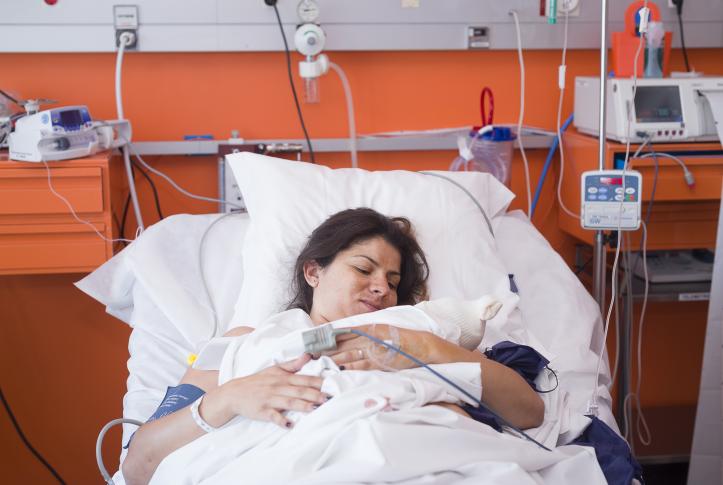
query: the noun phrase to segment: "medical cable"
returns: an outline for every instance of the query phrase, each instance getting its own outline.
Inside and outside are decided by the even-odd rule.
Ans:
[[[531,205],[532,201],[531,190],[531,185],[528,160],[527,159],[522,139],[522,126],[524,117],[525,105],[525,68],[522,50],[521,32],[517,10],[510,10],[509,14],[513,16],[516,29],[518,58],[520,71],[520,108],[517,126],[517,139],[520,153],[522,157],[524,167],[527,201],[527,217],[531,218]]]
[[[540,175],[538,179],[537,187],[533,198],[531,210],[534,216],[541,194],[544,183],[555,153],[558,147],[560,140],[557,135],[553,139]],[[564,133],[574,119],[574,115],[571,114],[563,124],[560,131],[560,134]]]
[[[144,423],[135,419],[125,418],[119,418],[110,421],[101,429],[96,442],[96,457],[97,465],[101,474],[107,485],[114,485],[112,477],[108,472],[104,465],[102,455],[102,444],[106,434],[109,429],[119,424],[132,424],[141,427]]]
[[[230,212],[220,216],[216,219],[204,230],[199,243],[199,250],[198,261],[200,277],[205,294],[205,295],[208,300],[213,318],[213,332],[209,339],[209,340],[217,336],[219,332],[219,328],[218,315],[213,298],[212,298],[204,272],[204,265],[203,250],[207,236],[211,229],[220,221],[231,215],[238,215],[238,212]]]
[[[310,138],[308,134],[298,97],[294,83],[291,64],[291,56],[287,40],[276,2],[275,0],[272,3],[268,1],[266,3],[273,7],[277,19],[281,34],[285,50],[286,61],[289,81],[299,120],[308,146],[311,163],[315,163],[315,156]]]
[[[580,215],[569,209],[564,203],[561,196],[561,190],[564,173],[565,164],[564,149],[564,144],[562,140],[562,132],[561,128],[563,103],[566,84],[566,58],[568,42],[568,33],[569,17],[568,10],[565,8],[564,35],[561,64],[558,70],[558,80],[559,94],[557,115],[556,122],[557,138],[559,143],[560,161],[560,172],[557,185],[556,194],[559,206],[565,213],[574,218],[579,219]]]
[[[32,445],[25,436],[6,399],[1,388],[0,389],[0,400],[2,403],[14,428],[24,444],[28,449],[54,477],[61,485],[65,485],[66,483],[59,474],[36,449]]]
[[[115,93],[117,116],[118,120],[125,120],[124,115],[122,95],[122,71],[123,59],[126,46],[132,44],[135,38],[135,33],[126,31],[122,33],[119,38],[119,45],[116,59],[115,74]],[[141,231],[145,229],[143,221],[132,172],[131,162],[129,154],[129,148],[130,140],[124,138],[125,143],[121,148],[123,156],[126,175],[128,180],[129,190],[134,209],[137,224]]]
[[[122,238],[108,238],[99,231],[93,223],[82,219],[78,216],[72,205],[66,197],[57,192],[52,183],[51,178],[51,171],[50,167],[46,161],[42,159],[42,162],[46,168],[47,180],[48,186],[51,192],[63,202],[67,207],[75,220],[91,228],[103,241],[114,243],[119,241],[124,242],[130,242],[132,241]]]
[[[617,243],[612,271],[611,282],[612,286],[611,290],[611,301],[607,313],[604,325],[603,338],[601,342],[601,347],[599,352],[594,384],[591,401],[588,408],[588,412],[596,416],[598,412],[598,407],[597,405],[599,378],[609,330],[609,324],[614,304],[616,299],[618,266],[621,244]],[[647,30],[648,0],[645,0],[641,10],[640,33],[640,37],[637,50],[633,61],[633,100],[635,97],[637,89],[638,74],[637,70],[639,57],[643,47]],[[625,177],[630,154],[630,148],[631,112],[629,108],[626,116],[627,126],[627,137],[625,159],[623,166],[621,177],[624,191],[625,186]],[[622,223],[623,199],[619,205],[617,234],[620,234]],[[605,129],[604,125],[599,127],[601,131]]]
[[[695,179],[692,173],[688,168],[684,161],[678,157],[674,155],[668,153],[662,152],[652,152],[641,155],[640,158],[667,158],[672,160],[678,163],[681,167],[683,169],[685,182],[692,189],[695,185]]]
[[[483,404],[479,399],[437,371],[432,368],[427,364],[401,349],[363,331],[356,329],[335,329],[333,334],[338,335],[346,333],[351,333],[356,335],[365,337],[373,342],[397,353],[429,371],[437,377],[457,390],[473,401],[479,407],[483,407],[488,411],[505,426],[513,430],[521,435],[528,440],[534,443],[543,449],[552,451],[540,443],[523,431],[513,425]]]
[[[216,198],[202,196],[191,193],[181,187],[169,176],[159,170],[154,168],[144,161],[142,157],[137,153],[133,153],[131,148],[131,152],[135,158],[139,161],[141,165],[154,174],[159,176],[165,180],[178,191],[190,198],[203,201],[226,204],[244,211],[244,207],[235,203],[229,201]]]
[[[329,62],[329,67],[336,72],[340,79],[344,90],[346,100],[348,121],[350,151],[351,157],[351,164],[352,168],[358,168],[357,140],[354,104],[350,84],[344,71],[340,66],[333,62]]]
[[[441,174],[425,171],[421,171],[417,173],[419,173],[427,176],[431,176],[441,178],[454,185],[463,191],[469,197],[479,210],[484,218],[488,228],[493,238],[495,237],[492,225],[490,220],[487,214],[484,209],[474,196],[463,186],[454,180],[448,177]]]

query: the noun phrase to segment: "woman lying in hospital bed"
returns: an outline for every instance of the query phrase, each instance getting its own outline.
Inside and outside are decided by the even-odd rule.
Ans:
[[[235,325],[266,323],[244,336],[211,340],[184,379],[197,386],[196,395],[169,388],[166,396],[191,402],[209,390],[196,410],[195,423],[189,407],[146,425],[134,437],[125,471],[136,465],[146,480],[163,456],[152,480],[156,483],[350,483],[354,482],[443,483],[605,483],[592,449],[569,443],[593,444],[601,422],[587,418],[601,344],[599,312],[593,300],[525,217],[504,212],[513,195],[487,174],[440,173],[451,180],[409,172],[374,172],[339,170],[239,153],[231,163],[251,216],[174,216],[148,229],[136,242],[77,285],[105,305],[110,313],[131,324],[128,392],[124,400],[124,417],[146,421],[163,400],[165,389],[183,378],[185,356]],[[433,304],[424,309],[398,306],[375,311],[381,301],[347,307],[345,298],[328,298],[332,288],[351,296],[358,292],[346,279],[326,278],[334,264],[321,271],[313,254],[295,275],[307,293],[285,319],[268,319],[294,296],[286,290],[294,260],[314,227],[339,210],[366,205],[386,214],[400,214],[412,220],[430,269],[427,285]],[[539,425],[539,401],[544,401],[544,423],[526,432],[554,452],[549,452],[499,426],[499,421],[479,415],[471,400],[424,369],[411,369],[408,361],[375,346],[362,337],[341,336],[338,351],[312,361],[291,359],[302,352],[281,346],[317,323],[362,312],[334,324],[366,330],[431,363],[453,361],[441,371],[520,427]],[[481,295],[493,295],[504,305],[487,326],[481,346],[490,359],[452,344],[463,341],[434,305],[441,296],[478,302]],[[493,361],[509,363],[519,357],[513,349],[494,345],[506,340],[529,345],[551,360],[560,383],[547,371],[538,374],[541,360],[519,359],[525,379]],[[237,394],[237,407],[226,413],[214,410],[240,381],[266,382],[272,378],[298,393],[273,402],[280,388],[264,386],[264,391]],[[599,417],[615,429],[610,409],[609,374],[605,358],[596,392]],[[630,483],[633,467],[617,467],[617,482],[604,470],[610,483]],[[624,441],[608,462],[615,468],[630,456]],[[399,287],[397,304],[412,303],[420,296]],[[397,372],[351,372],[366,368],[403,369]],[[127,445],[135,428],[126,425],[123,443]],[[403,255],[418,253],[400,250],[400,272],[405,275]],[[457,404],[481,423],[467,417],[450,404]],[[228,420],[221,428],[206,434],[197,423],[213,429]],[[395,333],[386,330],[384,322],[400,328]],[[389,269],[386,256],[374,260]],[[537,389],[555,391],[536,395],[529,383]],[[116,473],[115,484],[122,483],[123,475]],[[174,408],[172,401],[157,413]],[[603,435],[617,437],[609,428]],[[324,394],[336,396],[324,402]]]
[[[333,216],[313,232],[295,267],[295,279],[298,289],[292,306],[297,309],[272,318],[280,323],[265,322],[257,332],[276,326],[276,334],[284,334],[293,328],[305,328],[391,307],[417,303],[426,293],[425,283],[427,270],[425,257],[411,233],[411,226],[405,218],[390,219],[372,210],[359,209],[344,211]],[[175,450],[206,433],[193,419],[215,429],[238,417],[272,422],[283,428],[292,428],[293,423],[287,411],[313,412],[322,405],[349,409],[349,403],[326,403],[333,395],[322,392],[323,378],[340,371],[404,369],[417,366],[400,355],[392,357],[384,367],[371,354],[369,341],[357,335],[346,334],[335,351],[329,354],[328,368],[309,376],[309,354],[241,377],[232,378],[219,385],[219,372],[190,369],[180,383],[187,405],[201,393],[206,393],[197,400],[192,411],[175,412],[148,423],[139,429],[130,445],[123,472],[128,484],[147,483],[161,460]],[[430,332],[397,327],[393,330],[379,326],[378,331],[398,333],[401,348],[426,363],[439,364],[458,362],[476,363],[472,384],[480,380],[479,367],[484,377],[482,401],[516,427],[531,428],[541,425],[544,410],[542,401],[520,375],[509,368],[485,357],[482,353],[465,349]],[[262,355],[257,338],[255,343],[241,348],[237,354],[241,359],[254,361],[254,353]],[[229,336],[243,335],[253,331],[248,327],[240,327],[228,332]],[[373,399],[378,392],[365,396],[373,402],[366,408],[380,408]],[[460,407],[449,403],[448,407],[464,414]],[[404,396],[405,402],[422,397]],[[481,311],[476,323],[481,327]],[[430,393],[444,398],[446,393]],[[401,403],[388,403],[393,409]],[[284,446],[281,437],[276,446]],[[179,401],[179,390],[173,399]]]

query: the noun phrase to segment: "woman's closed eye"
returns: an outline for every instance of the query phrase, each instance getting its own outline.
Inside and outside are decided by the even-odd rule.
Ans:
[[[364,275],[368,275],[367,276],[371,274],[371,271],[360,267],[354,266],[353,266],[356,271]]]

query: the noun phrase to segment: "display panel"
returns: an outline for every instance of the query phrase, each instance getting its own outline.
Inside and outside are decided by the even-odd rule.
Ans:
[[[62,126],[67,127],[79,127],[82,123],[82,118],[81,114],[79,110],[69,110],[65,111],[60,111],[60,119]]]
[[[636,90],[634,100],[636,117],[636,121],[642,123],[669,122],[683,122],[681,103],[679,88],[676,86],[638,86]]]

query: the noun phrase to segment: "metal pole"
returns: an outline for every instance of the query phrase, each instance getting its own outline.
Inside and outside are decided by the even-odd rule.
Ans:
[[[598,165],[599,170],[604,170],[605,166],[606,124],[606,87],[608,56],[607,43],[607,22],[608,9],[607,0],[602,0],[601,25],[600,68],[599,138]],[[597,231],[595,235],[593,257],[593,296],[601,309],[601,313],[604,312],[605,298],[606,255],[603,240],[604,235],[602,231]]]

